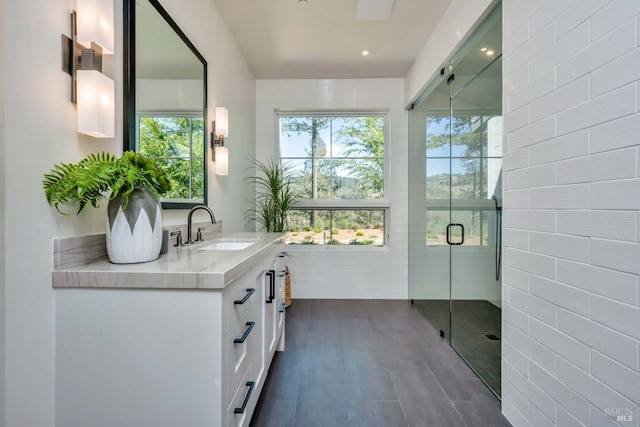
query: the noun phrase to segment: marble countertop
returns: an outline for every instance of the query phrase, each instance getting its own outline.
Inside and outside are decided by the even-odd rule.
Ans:
[[[114,264],[104,258],[73,266],[59,266],[52,271],[54,288],[125,288],[148,289],[222,289],[264,257],[273,247],[281,242],[282,233],[224,233],[208,241],[180,247],[169,246],[169,251],[154,261],[135,264]],[[217,241],[250,241],[255,243],[247,248],[239,250],[205,250],[201,249]]]

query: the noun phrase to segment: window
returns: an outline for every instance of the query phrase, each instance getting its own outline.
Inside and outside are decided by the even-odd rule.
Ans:
[[[298,209],[289,216],[289,232],[286,238],[292,244],[370,245],[382,246],[384,242],[384,221],[388,203],[385,198],[385,165],[386,115],[382,113],[354,113],[309,114],[277,114],[279,134],[278,153],[280,161],[288,166],[296,178],[296,190],[299,196]]]
[[[501,193],[502,120],[500,116],[489,115],[485,116],[462,114],[454,116],[428,116],[426,120],[426,188],[427,209],[426,216],[426,245],[431,246],[446,245],[446,228],[449,223],[457,223],[464,224],[464,246],[484,246],[493,244],[495,240],[495,226],[496,212],[491,197]],[[457,227],[453,232],[459,232]]]
[[[307,210],[301,209],[293,212],[289,218],[289,231],[286,237],[287,243],[301,245],[369,245],[380,246],[384,245],[384,224],[385,210],[365,210],[361,209],[351,210]]]
[[[159,167],[164,170],[170,180],[172,187],[171,191],[163,195],[162,201],[179,202],[203,201],[205,195],[204,134],[204,121],[202,116],[176,115],[144,115],[138,117],[139,152],[149,158],[154,160]]]

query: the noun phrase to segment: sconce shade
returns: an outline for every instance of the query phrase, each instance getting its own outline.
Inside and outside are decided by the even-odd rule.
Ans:
[[[223,107],[215,107],[215,118],[216,122],[215,129],[215,135],[222,137],[228,137],[228,110]]]
[[[98,138],[113,138],[115,134],[115,89],[113,80],[99,72],[94,70],[77,70],[77,108],[78,132],[82,133]]]
[[[216,146],[215,149],[215,159],[216,175],[228,176],[228,149],[223,146]]]
[[[77,0],[76,6],[77,14],[77,39],[80,44],[89,49],[92,41],[101,46],[103,50],[103,54],[113,54],[115,50],[114,45],[114,5],[113,0]]]
[[[214,154],[213,156],[217,175],[226,176],[228,175],[228,159],[229,157],[228,150],[224,145],[224,138],[228,136],[228,110],[223,107],[215,107],[215,120],[213,124],[212,145],[214,148]]]

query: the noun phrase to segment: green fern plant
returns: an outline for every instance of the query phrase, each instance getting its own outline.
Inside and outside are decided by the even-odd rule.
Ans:
[[[61,205],[78,203],[77,215],[89,204],[94,207],[98,208],[98,202],[106,197],[105,193],[110,190],[113,197],[122,193],[125,197],[125,207],[129,200],[130,196],[136,186],[147,186],[157,196],[170,190],[171,186],[167,177],[164,172],[156,166],[155,162],[133,151],[127,151],[119,158],[112,154],[103,152],[91,154],[79,162],[74,164],[60,163],[55,165],[49,173],[44,175],[43,186],[48,204],[54,206],[59,213],[64,214],[60,209]]]
[[[270,160],[265,164],[257,160],[253,160],[254,174],[244,179],[254,185],[255,208],[248,210],[245,215],[250,221],[254,221],[261,225],[269,232],[285,232],[287,228],[287,217],[289,213],[296,205],[293,173],[288,165]]]

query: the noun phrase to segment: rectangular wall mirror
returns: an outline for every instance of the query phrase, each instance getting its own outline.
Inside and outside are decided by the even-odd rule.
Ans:
[[[157,0],[124,0],[124,136],[124,150],[134,150],[154,160],[167,174],[171,180],[172,190],[161,198],[163,208],[185,209],[207,202],[207,163],[206,159],[207,135],[207,62]]]

